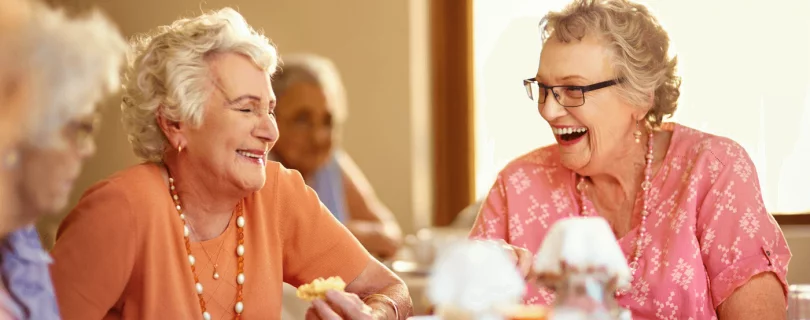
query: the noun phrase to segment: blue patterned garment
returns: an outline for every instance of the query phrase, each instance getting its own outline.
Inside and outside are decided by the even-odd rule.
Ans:
[[[326,165],[317,170],[313,176],[312,181],[306,181],[316,193],[321,201],[333,215],[336,219],[345,224],[348,217],[348,212],[345,205],[345,194],[343,180],[343,175],[335,154],[333,153]]]
[[[8,310],[15,319],[26,320],[30,319],[43,320],[60,319],[58,307],[49,271],[49,265],[52,261],[50,255],[43,250],[36,228],[32,225],[13,231],[0,247],[0,274],[11,299],[0,299],[0,309]]]

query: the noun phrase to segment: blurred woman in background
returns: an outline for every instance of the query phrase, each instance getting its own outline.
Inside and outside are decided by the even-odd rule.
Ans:
[[[126,45],[122,37],[109,21],[96,12],[83,18],[69,19],[60,11],[55,11],[37,3],[30,3],[30,18],[18,32],[24,37],[18,60],[10,63],[26,69],[20,73],[24,86],[17,89],[26,96],[20,107],[37,112],[24,112],[22,120],[24,125],[19,141],[4,151],[4,169],[12,187],[4,192],[3,207],[7,209],[2,218],[3,231],[0,252],[0,271],[3,293],[0,297],[0,315],[4,312],[12,319],[59,319],[59,314],[48,270],[51,258],[43,249],[33,223],[41,216],[59,212],[66,204],[74,182],[81,169],[82,161],[94,153],[92,135],[96,125],[96,105],[104,96],[118,86],[118,75],[125,56]]]
[[[310,54],[284,55],[282,69],[271,79],[278,98],[277,119],[281,137],[270,155],[271,160],[280,161],[285,167],[298,170],[303,176],[307,184],[315,190],[319,198],[334,216],[345,225],[370,253],[381,258],[388,258],[394,255],[401,246],[401,230],[391,211],[378,199],[372,187],[356,164],[340,147],[341,128],[347,117],[347,101],[344,87],[334,64],[326,58]]]
[[[10,206],[12,194],[11,190],[10,169],[15,166],[18,161],[17,154],[11,148],[18,142],[22,127],[22,118],[25,114],[28,84],[27,71],[24,67],[28,63],[20,63],[25,56],[24,51],[27,42],[21,34],[29,22],[30,16],[28,3],[21,0],[0,0],[0,204],[4,204],[0,208],[0,239],[13,229],[12,223],[5,221],[11,216],[6,213],[11,210]]]

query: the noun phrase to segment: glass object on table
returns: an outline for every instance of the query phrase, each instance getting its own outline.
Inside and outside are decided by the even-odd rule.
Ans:
[[[428,299],[435,308],[436,314],[444,320],[505,320],[498,308],[518,304],[525,292],[525,281],[515,267],[514,263],[500,245],[489,241],[465,240],[454,243],[439,253],[430,273],[427,291]]]
[[[630,318],[630,313],[619,306],[614,296],[618,289],[628,289],[632,275],[623,253],[608,223],[602,217],[579,217],[560,220],[551,227],[535,257],[533,268],[538,277],[538,284],[555,290],[556,296],[549,319],[576,319],[621,320]]]

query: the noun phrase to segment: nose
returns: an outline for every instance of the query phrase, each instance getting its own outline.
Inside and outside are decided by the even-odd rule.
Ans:
[[[315,144],[319,146],[323,146],[327,145],[331,142],[332,138],[333,131],[330,126],[320,126],[316,128],[313,136]]]
[[[546,98],[544,103],[538,103],[538,108],[541,115],[547,122],[552,122],[557,119],[567,114],[567,110],[557,101],[552,92],[549,92],[549,94]]]
[[[258,124],[254,129],[253,133],[255,137],[259,138],[263,142],[272,145],[277,141],[279,137],[279,133],[275,118],[275,117],[269,114],[265,114],[267,115],[262,116]]]

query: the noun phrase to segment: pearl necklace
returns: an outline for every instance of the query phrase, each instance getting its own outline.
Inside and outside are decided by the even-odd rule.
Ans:
[[[243,204],[241,200],[236,207],[237,216],[236,220],[238,240],[236,251],[237,259],[237,273],[236,282],[237,296],[234,310],[236,314],[234,319],[240,319],[244,309],[243,296],[243,287],[245,282],[244,267],[244,256],[245,252],[244,243],[244,233],[245,219],[243,215]],[[211,315],[206,309],[206,305],[203,296],[203,286],[200,282],[196,272],[195,263],[196,260],[191,251],[190,232],[190,227],[181,207],[179,197],[175,189],[174,180],[170,175],[169,179],[170,192],[176,208],[183,223],[183,233],[188,260],[194,278],[196,291],[198,296],[203,318],[205,320],[211,320]]]
[[[649,197],[651,186],[653,154],[654,138],[652,131],[648,135],[648,149],[645,157],[646,163],[644,173],[644,180],[641,185],[643,193],[643,201],[641,213],[641,221],[634,251],[629,264],[630,270],[630,284],[634,280],[636,272],[638,268],[638,262],[641,255],[641,251],[643,240],[646,236],[646,223],[649,213],[648,209],[649,203]],[[587,207],[585,204],[586,195],[585,197],[585,177],[580,177],[577,188],[580,194],[580,199],[582,208],[581,210],[583,215],[587,215],[586,211]],[[615,294],[620,295],[627,293],[623,290],[620,290]]]

